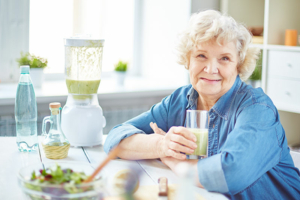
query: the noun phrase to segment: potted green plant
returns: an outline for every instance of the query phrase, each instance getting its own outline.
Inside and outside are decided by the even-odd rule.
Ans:
[[[44,75],[43,71],[45,67],[47,67],[48,62],[47,59],[39,57],[29,53],[25,53],[21,52],[21,57],[17,59],[19,66],[25,65],[29,65],[30,69],[30,75],[34,86],[37,87],[41,87],[44,79]]]
[[[261,53],[259,58],[256,63],[256,66],[252,74],[249,78],[249,84],[251,84],[253,88],[256,88],[261,86],[262,69],[262,53]]]
[[[119,61],[115,66],[115,68],[114,68],[117,80],[118,85],[124,85],[124,82],[126,75],[127,68],[128,64],[127,62]]]

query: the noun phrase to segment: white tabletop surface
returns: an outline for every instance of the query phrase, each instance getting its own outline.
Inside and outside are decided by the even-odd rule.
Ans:
[[[50,161],[45,157],[42,147],[41,150],[41,157],[38,152],[34,152],[26,153],[18,151],[15,137],[0,137],[0,199],[11,200],[20,200],[25,199],[20,188],[18,187],[17,176],[19,169],[30,164]],[[179,179],[172,171],[161,162],[157,160],[148,160],[130,161],[119,159],[111,161],[102,171],[107,177],[108,185],[111,183],[112,178],[119,170],[126,169],[130,166],[132,166],[141,171],[140,181],[140,185],[157,185],[157,181],[159,177],[164,176],[168,178],[169,184],[174,184],[178,183]],[[101,145],[96,147],[88,148],[77,148],[71,147],[67,158],[63,159],[65,161],[75,161],[89,163],[94,167],[97,167],[99,163],[105,159],[106,155]],[[195,187],[194,190],[203,197],[208,200],[224,200],[228,199],[221,194],[208,192],[204,189]]]

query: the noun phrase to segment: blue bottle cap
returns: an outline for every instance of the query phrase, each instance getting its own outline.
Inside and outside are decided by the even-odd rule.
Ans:
[[[20,65],[21,74],[29,74],[30,70],[30,69],[29,65],[22,65],[21,67]]]

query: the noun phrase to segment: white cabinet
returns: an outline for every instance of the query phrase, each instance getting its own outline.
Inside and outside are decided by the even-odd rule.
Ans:
[[[271,98],[278,109],[293,112],[300,112],[300,89],[295,89],[295,87],[299,87],[300,85],[300,80],[297,80],[279,77],[270,76],[267,81],[267,89],[269,97]]]
[[[300,52],[294,51],[286,51],[278,50],[268,49],[264,52],[267,52],[267,72],[265,90],[279,110],[300,113]]]
[[[238,22],[242,22],[248,26],[264,26],[263,39],[263,44],[255,44],[252,46],[259,47],[262,51],[263,55],[262,66],[262,88],[271,98],[275,105],[279,110],[297,113],[300,113],[300,44],[294,47],[284,46],[285,34],[285,29],[296,29],[300,36],[300,0],[221,0],[221,12],[226,13],[236,19]]]
[[[277,76],[282,77],[298,79],[300,80],[300,52],[280,51],[273,50],[269,50],[268,53],[268,64],[267,77]]]

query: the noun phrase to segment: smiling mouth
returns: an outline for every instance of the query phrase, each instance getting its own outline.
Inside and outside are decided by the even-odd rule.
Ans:
[[[221,79],[211,79],[203,78],[204,77],[200,78],[202,80],[206,82],[212,83],[216,83],[221,81]]]

